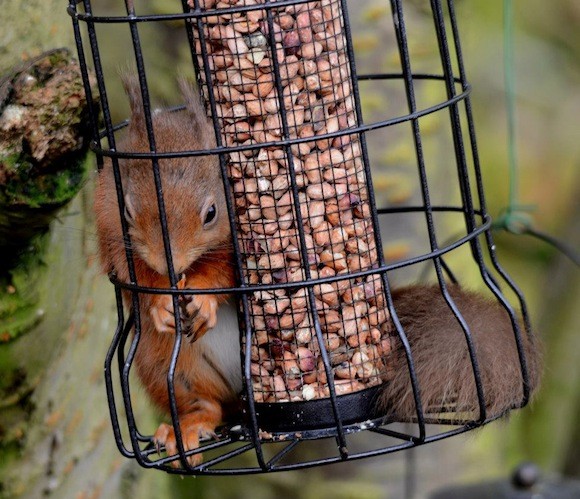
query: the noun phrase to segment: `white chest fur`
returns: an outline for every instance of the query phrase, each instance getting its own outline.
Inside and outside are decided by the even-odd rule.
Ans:
[[[238,393],[242,390],[242,379],[240,349],[238,320],[236,306],[228,301],[220,306],[218,310],[218,318],[216,326],[201,338],[199,342],[203,344],[204,348],[211,352],[211,358],[212,360],[231,384],[233,389]]]

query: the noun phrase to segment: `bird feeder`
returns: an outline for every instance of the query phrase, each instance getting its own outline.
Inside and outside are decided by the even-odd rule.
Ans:
[[[431,442],[471,430],[503,415],[486,413],[486,396],[470,332],[449,294],[446,280],[456,280],[445,258],[456,249],[466,245],[484,283],[511,319],[518,355],[513,359],[522,393],[506,410],[527,404],[530,384],[524,346],[529,330],[524,298],[497,261],[484,198],[470,101],[453,1],[427,1],[434,22],[441,72],[434,74],[414,73],[407,35],[407,6],[400,0],[390,0],[391,21],[400,60],[400,73],[358,75],[346,0],[184,0],[175,13],[148,14],[139,1],[122,1],[127,15],[113,16],[99,12],[90,0],[71,1],[69,5],[86,92],[90,94],[88,66],[96,73],[101,101],[92,110],[93,148],[101,166],[105,157],[114,165],[131,158],[147,159],[156,173],[159,161],[174,157],[218,156],[227,203],[238,285],[230,289],[181,289],[168,252],[169,289],[141,287],[130,264],[128,283],[111,276],[117,293],[118,323],[105,363],[106,384],[115,438],[121,453],[145,467],[185,474],[239,474],[289,470],[384,454]],[[243,385],[238,416],[219,429],[214,438],[202,439],[199,449],[187,450],[180,441],[179,413],[175,400],[170,401],[171,421],[179,438],[175,455],[160,455],[152,442],[152,433],[136,416],[132,373],[140,335],[138,298],[162,293],[176,297],[208,293],[227,293],[235,298],[239,311],[239,339]],[[431,264],[447,305],[462,326],[478,400],[476,410],[469,414],[454,406],[424,411],[412,348],[393,302],[391,276],[396,269]],[[216,146],[205,150],[157,151],[149,101],[149,82],[141,36],[148,23],[170,23],[183,27],[201,95],[214,127]],[[126,123],[114,124],[109,103],[109,82],[105,77],[101,27],[129,31],[140,86],[151,148],[149,152],[119,151],[115,145]],[[392,126],[411,133],[421,203],[396,208],[376,206],[367,136]],[[433,204],[421,120],[437,112],[449,115],[447,133],[453,144],[448,160],[456,178],[449,177],[461,194],[459,203]],[[408,259],[386,261],[382,245],[389,240],[389,220],[406,214],[422,218],[429,249]],[[407,101],[407,113],[365,123],[361,109],[361,88],[367,84],[397,83]],[[382,389],[392,380],[396,355],[403,356],[415,413],[401,426],[396,414],[376,404]],[[465,232],[443,243],[435,218],[446,214],[460,219]],[[446,97],[423,107],[418,104],[416,85],[425,82],[440,88]],[[162,185],[156,191],[163,237],[169,239]],[[170,366],[175,366],[186,332],[177,330]],[[185,458],[203,451],[204,461],[193,465]],[[510,289],[518,307],[512,307],[502,290]],[[174,383],[170,367],[167,386],[171,400]],[[116,184],[122,200],[123,178],[117,177]],[[132,297],[128,308],[121,294]],[[300,451],[309,448],[308,460]],[[132,239],[124,226],[126,241]],[[102,113],[104,128],[98,129]]]

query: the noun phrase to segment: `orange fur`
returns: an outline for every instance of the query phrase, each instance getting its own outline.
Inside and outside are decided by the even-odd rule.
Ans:
[[[205,157],[158,160],[175,271],[181,277],[179,288],[231,287],[234,283],[234,269],[231,256],[231,242],[221,178],[216,158]],[[412,286],[393,293],[397,313],[409,339],[415,363],[424,408],[428,411],[450,402],[458,403],[461,411],[477,411],[471,364],[466,352],[464,333],[442,298],[438,287]],[[490,415],[501,412],[521,398],[521,377],[510,320],[501,306],[455,287],[450,287],[451,295],[471,328]],[[231,381],[218,369],[203,342],[191,343],[183,338],[174,377],[175,394],[184,447],[188,450],[198,448],[200,436],[210,436],[227,413],[226,407],[235,407],[238,397]],[[147,287],[168,288],[169,282],[150,160],[121,160],[119,165],[129,211],[130,231],[137,283]],[[172,295],[140,295],[140,312],[142,330],[135,357],[136,370],[147,392],[156,405],[168,412],[167,376],[175,339]],[[100,174],[95,197],[96,218],[102,263],[107,272],[114,271],[119,279],[127,282],[129,277],[111,161],[106,161]],[[212,134],[200,102],[189,88],[181,85],[188,111],[175,113],[161,112],[153,117],[157,151],[177,151],[213,147]],[[380,401],[381,408],[404,419],[413,419],[415,412],[406,359],[397,345],[392,367],[393,379],[386,383]],[[201,338],[215,322],[215,310],[227,297],[197,294],[186,305],[187,315],[193,316],[184,324],[195,340]],[[143,112],[135,77],[125,76],[125,85],[132,105],[132,118],[127,136],[119,145],[119,150],[148,151],[149,145],[144,131]],[[531,389],[536,387],[541,369],[538,348],[531,338],[524,337],[524,346],[529,360]],[[164,445],[168,454],[177,453],[174,429],[163,423],[154,434],[156,445]],[[208,195],[215,201],[219,218],[210,231],[205,229],[200,215]],[[191,465],[200,463],[201,454],[188,458]],[[124,292],[125,303],[130,306],[130,293]],[[230,340],[238,344],[237,330]]]

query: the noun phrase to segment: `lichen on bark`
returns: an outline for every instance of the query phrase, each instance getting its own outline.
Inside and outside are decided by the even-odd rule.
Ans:
[[[0,218],[0,248],[16,248],[47,225],[56,210],[64,205],[78,192],[85,178],[84,158],[88,147],[89,134],[87,117],[88,108],[78,63],[73,59],[68,49],[61,48],[49,51],[34,59],[18,66],[0,78],[0,205],[3,209]]]
[[[37,282],[43,272],[43,258],[49,224],[60,208],[73,198],[85,182],[88,164],[84,161],[89,144],[88,108],[79,67],[68,49],[60,48],[49,51],[12,69],[0,79],[0,329],[0,342],[7,342],[21,334],[38,322],[40,317],[36,312]]]

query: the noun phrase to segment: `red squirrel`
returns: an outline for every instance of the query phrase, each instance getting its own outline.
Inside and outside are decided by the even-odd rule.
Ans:
[[[235,283],[229,226],[224,192],[217,156],[205,156],[190,158],[159,159],[159,167],[175,274],[182,277],[177,287],[198,288],[232,287]],[[186,304],[187,326],[194,342],[183,341],[175,373],[175,394],[184,447],[188,450],[198,448],[200,436],[210,436],[225,417],[224,410],[236,404],[241,387],[241,376],[237,318],[235,307],[227,302],[226,295],[194,295]],[[125,214],[131,239],[137,283],[144,287],[170,288],[151,161],[146,159],[124,159],[119,161],[124,194]],[[156,405],[169,413],[167,376],[174,343],[174,323],[172,295],[140,294],[141,337],[134,360],[137,372],[148,394]],[[153,113],[153,123],[157,152],[210,148],[214,146],[213,131],[209,125],[199,98],[187,84],[182,83],[181,88],[186,104],[186,111]],[[101,259],[106,271],[115,273],[119,281],[130,282],[111,160],[106,160],[98,178],[94,204]],[[149,151],[139,84],[136,75],[124,75],[122,79],[131,104],[131,120],[127,134],[119,144],[119,150],[135,152]],[[161,424],[153,437],[157,447],[164,445],[169,455],[178,452],[173,426]],[[198,454],[188,458],[191,465],[198,464],[202,457]],[[125,304],[131,306],[130,293],[124,292]]]
[[[189,158],[159,159],[159,166],[175,273],[182,276],[178,288],[231,287],[235,283],[231,238],[219,165],[215,155]],[[175,393],[184,448],[189,451],[198,447],[200,437],[211,436],[238,399],[242,384],[236,311],[226,296],[196,295],[186,305],[186,314],[191,320],[185,325],[196,342],[182,342],[175,375]],[[408,338],[414,358],[424,411],[453,401],[462,411],[478,409],[471,365],[462,329],[442,297],[438,286],[415,285],[393,291],[394,306]],[[450,285],[450,293],[471,329],[480,367],[487,408],[492,414],[501,412],[522,396],[522,383],[512,326],[507,313],[500,304]],[[170,287],[150,160],[122,159],[119,163],[125,196],[125,218],[129,227],[138,285],[154,287]],[[146,390],[156,405],[169,412],[167,374],[174,343],[174,320],[171,295],[144,295],[140,296],[141,337],[135,358],[137,372]],[[187,105],[184,112],[155,112],[152,117],[157,152],[214,148],[213,132],[198,95],[185,82],[180,86]],[[115,272],[121,281],[130,282],[111,162],[107,159],[99,176],[95,197],[95,208],[101,258],[106,271]],[[395,347],[394,364],[390,370],[392,378],[385,384],[378,403],[383,412],[393,413],[403,420],[412,419],[416,413],[404,351]],[[149,151],[139,84],[135,76],[124,75],[124,84],[130,101],[132,114],[128,131],[118,150],[140,152]],[[154,434],[154,444],[165,446],[168,456],[178,452],[173,426],[162,423]],[[539,369],[537,349],[523,331],[525,350],[527,354],[531,389],[537,385]],[[188,457],[191,466],[201,463],[201,454]],[[130,293],[124,292],[126,306],[130,305]]]

